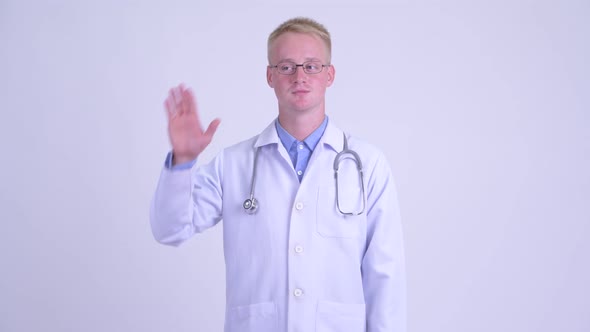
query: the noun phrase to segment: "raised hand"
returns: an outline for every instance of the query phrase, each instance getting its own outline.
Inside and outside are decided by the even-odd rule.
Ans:
[[[171,89],[167,98],[164,103],[168,117],[168,128],[169,136],[173,151],[173,165],[182,163],[194,160],[209,144],[220,123],[219,119],[213,120],[208,126],[206,131],[202,130],[194,95],[191,90],[180,85]]]

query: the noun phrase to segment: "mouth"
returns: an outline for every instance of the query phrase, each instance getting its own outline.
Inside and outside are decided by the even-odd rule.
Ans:
[[[293,89],[292,94],[300,95],[301,94],[306,94],[310,92],[309,90],[297,89],[298,90],[294,90]]]

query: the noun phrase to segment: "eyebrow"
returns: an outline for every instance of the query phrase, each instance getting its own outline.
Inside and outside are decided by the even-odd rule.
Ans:
[[[289,62],[296,63],[298,62],[291,58],[285,58],[287,59],[282,59],[278,61],[278,63],[285,62]],[[305,58],[304,61],[305,62],[315,61],[322,62],[320,59],[316,58],[311,58],[307,57],[309,58]]]

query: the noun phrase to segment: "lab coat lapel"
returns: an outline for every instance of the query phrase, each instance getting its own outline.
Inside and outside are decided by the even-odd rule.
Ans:
[[[324,150],[331,150],[337,153],[342,149],[343,143],[343,132],[329,121],[326,128],[317,146],[312,155],[308,164],[308,170],[310,170],[310,167],[316,163],[315,161],[320,157],[320,154],[324,154]]]
[[[286,162],[293,168],[291,160],[286,150],[281,142],[276,129],[276,118],[262,131],[256,140],[254,144],[254,148],[258,148],[264,146],[274,144],[277,150],[284,160]],[[293,173],[296,176],[295,170],[293,169]]]
[[[329,120],[325,131],[320,141],[320,144],[332,148],[335,152],[339,152],[342,150],[344,141],[343,140],[343,131],[334,125],[331,120]]]

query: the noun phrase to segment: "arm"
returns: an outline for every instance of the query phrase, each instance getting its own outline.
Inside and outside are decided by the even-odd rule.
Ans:
[[[367,201],[368,205],[367,218],[368,225],[367,234],[367,245],[362,264],[362,272],[367,314],[367,332],[406,332],[406,295],[404,250],[402,229],[396,192],[392,174],[384,158],[380,155],[368,184]]]
[[[169,95],[165,102],[168,119],[168,128],[170,140],[173,148],[171,165],[162,170],[156,191],[152,201],[150,212],[150,221],[153,234],[157,241],[166,244],[177,245],[187,239],[194,234],[214,225],[221,217],[221,206],[220,171],[221,158],[217,158],[210,164],[195,170],[187,167],[169,167],[173,165],[185,164],[195,160],[211,141],[220,121],[216,118],[204,133],[201,127],[194,97],[191,91],[181,85],[170,90]]]

